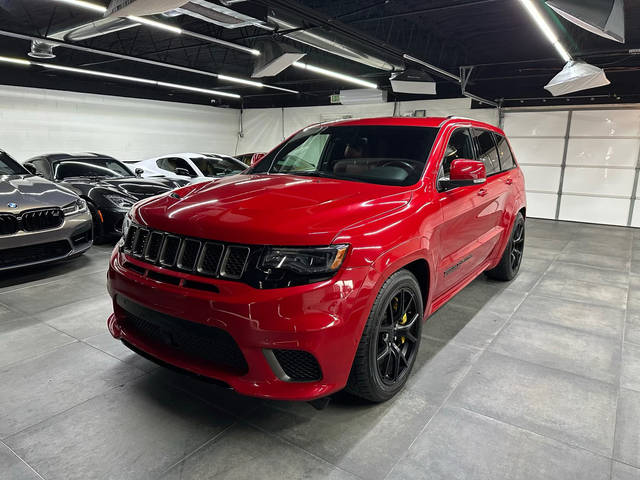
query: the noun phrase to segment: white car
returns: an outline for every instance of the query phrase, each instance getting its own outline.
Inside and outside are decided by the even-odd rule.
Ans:
[[[173,179],[186,180],[192,184],[242,172],[248,168],[245,164],[231,156],[219,154],[205,153],[177,153],[145,160],[130,165],[137,175],[146,178],[151,178],[161,176]]]

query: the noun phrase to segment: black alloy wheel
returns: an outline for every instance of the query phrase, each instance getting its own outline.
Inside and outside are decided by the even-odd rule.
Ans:
[[[377,331],[376,367],[380,380],[386,385],[391,386],[400,381],[407,373],[417,349],[419,333],[420,314],[417,309],[417,303],[413,292],[406,288],[402,288],[390,299],[382,312]]]
[[[523,260],[525,244],[525,235],[526,227],[525,218],[520,211],[516,216],[509,240],[506,247],[499,264],[493,269],[486,272],[487,276],[493,279],[503,281],[510,281],[518,274]]]
[[[415,276],[407,270],[402,269],[390,276],[381,287],[368,317],[353,363],[346,388],[352,394],[374,402],[382,402],[390,399],[403,388],[415,363],[420,344],[424,310],[423,303],[424,294]]]

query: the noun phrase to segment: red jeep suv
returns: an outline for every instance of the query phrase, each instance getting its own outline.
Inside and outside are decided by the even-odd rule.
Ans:
[[[387,401],[403,387],[415,361],[421,338],[422,322],[482,272],[495,279],[510,281],[518,272],[523,254],[525,222],[525,183],[503,131],[487,124],[460,118],[379,118],[338,122],[308,127],[292,136],[244,173],[182,188],[136,204],[125,221],[123,237],[113,253],[107,279],[115,310],[107,322],[111,334],[136,352],[158,362],[225,383],[242,394],[275,399],[313,400],[343,389],[372,401]]]

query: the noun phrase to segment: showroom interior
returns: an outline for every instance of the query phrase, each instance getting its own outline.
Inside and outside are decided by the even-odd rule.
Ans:
[[[0,0],[0,479],[479,479],[640,480],[640,1],[617,0]],[[359,376],[380,339],[407,355],[392,381],[380,367],[366,379],[381,379],[376,391]],[[332,172],[285,169],[286,162],[303,161],[333,141],[345,159],[328,161]],[[382,161],[356,181],[363,156],[386,148]],[[127,331],[134,326],[157,339],[157,355]],[[450,146],[458,130],[469,132],[470,154]],[[498,172],[481,153],[481,131],[489,137]],[[418,171],[408,159],[414,141],[425,142]],[[491,188],[503,180],[512,190],[494,198]],[[394,312],[407,292],[410,299],[397,321]],[[339,132],[375,133],[345,141]],[[379,336],[390,318],[394,337]],[[444,177],[441,160],[456,155]],[[278,277],[293,256],[300,261]],[[412,240],[396,238],[402,225]],[[401,177],[381,181],[373,172]],[[416,251],[399,256],[415,239]],[[325,160],[329,146],[316,153]]]

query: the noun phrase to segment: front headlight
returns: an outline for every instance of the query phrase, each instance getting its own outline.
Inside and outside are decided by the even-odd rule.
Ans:
[[[86,212],[87,210],[87,204],[84,199],[78,198],[77,200],[61,208],[63,212],[66,217]]]
[[[104,195],[104,198],[114,206],[119,209],[127,210],[131,208],[135,202],[129,198],[119,195]]]
[[[343,245],[335,245],[324,247],[306,247],[302,248],[276,247],[267,247],[260,260],[258,265],[259,269],[268,275],[272,275],[278,272],[291,272],[296,275],[307,276],[316,276],[326,274],[334,274],[340,267],[344,260],[349,246],[345,244]]]

